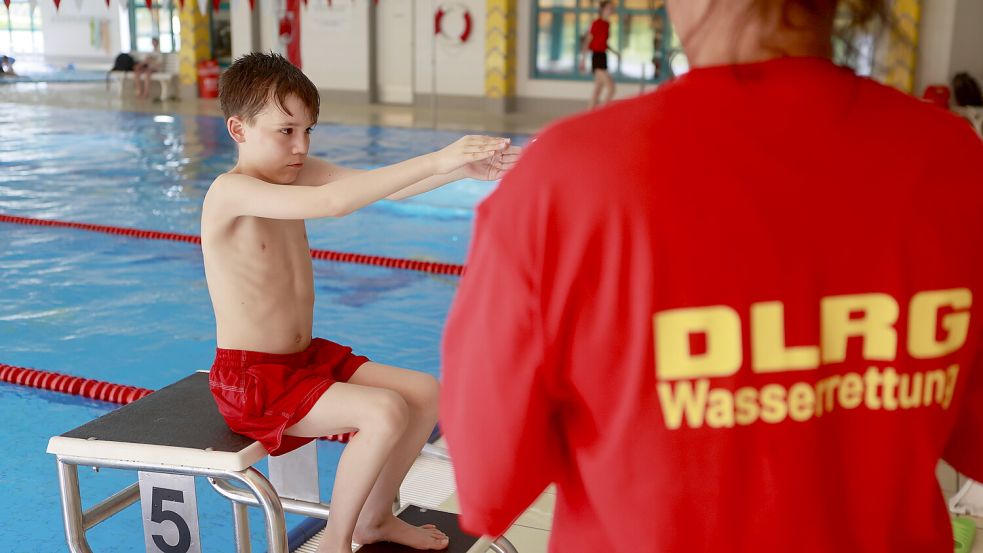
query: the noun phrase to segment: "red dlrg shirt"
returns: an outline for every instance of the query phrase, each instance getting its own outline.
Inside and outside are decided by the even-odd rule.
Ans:
[[[464,529],[499,535],[551,481],[557,493],[550,550],[554,552],[950,552],[953,545],[949,518],[933,471],[940,457],[977,481],[983,477],[983,147],[964,120],[817,58],[789,58],[748,65],[696,69],[656,92],[559,123],[543,133],[492,195],[479,206],[469,260],[444,336],[442,423],[455,466]]]

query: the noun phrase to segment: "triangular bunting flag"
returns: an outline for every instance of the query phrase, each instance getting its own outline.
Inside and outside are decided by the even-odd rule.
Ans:
[[[54,0],[55,8],[56,6],[56,12],[59,9],[61,0]],[[33,7],[32,9],[32,14],[33,12]]]
[[[146,6],[149,10],[152,10],[153,8],[153,0],[145,0]]]
[[[212,5],[214,13],[215,12],[219,12],[220,10],[221,0],[212,0]]]
[[[207,16],[208,8],[208,4],[209,6],[208,0],[196,0],[198,5],[199,11],[202,16]]]
[[[253,11],[255,7],[255,0],[249,0],[250,10]]]
[[[9,10],[10,2],[10,0],[4,0],[4,3],[7,9]]]

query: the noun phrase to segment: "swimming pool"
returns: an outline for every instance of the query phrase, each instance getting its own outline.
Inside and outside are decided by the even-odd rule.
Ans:
[[[0,362],[155,389],[209,366],[214,349],[214,326],[198,247],[189,244],[140,240],[73,230],[0,224]],[[178,117],[0,104],[0,213],[197,234],[201,201],[211,179],[234,164],[234,149],[220,118]],[[437,374],[440,332],[456,286],[456,279],[400,270],[315,261],[315,335],[327,336],[379,361]],[[49,439],[117,406],[49,392],[0,383],[0,414],[7,423],[3,438],[7,454],[0,457],[0,521],[0,551],[60,551],[65,549],[53,458],[44,452]],[[475,205],[495,184],[466,180],[403,202],[382,202],[343,219],[311,221],[309,231],[311,247],[371,254],[463,263]],[[311,154],[353,167],[372,168],[438,149],[461,136],[457,133],[424,130],[322,125],[312,135]],[[234,547],[229,505],[202,482],[198,483],[203,551],[230,551]],[[94,551],[142,551],[143,541],[138,506],[133,506],[88,533]],[[86,506],[135,480],[135,473],[79,471]],[[322,497],[328,498],[341,445],[319,442]],[[258,513],[252,513],[252,527],[257,552],[265,541]],[[288,528],[300,518],[288,516]]]

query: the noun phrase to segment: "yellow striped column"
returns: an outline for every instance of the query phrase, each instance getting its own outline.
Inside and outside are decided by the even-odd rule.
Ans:
[[[918,30],[921,12],[920,7],[920,0],[894,0],[891,7],[893,18],[897,27],[894,32],[885,33],[877,49],[874,73],[874,77],[884,83],[909,93],[918,92],[913,90],[915,79],[918,39]]]
[[[181,84],[186,85],[194,85],[197,81],[197,63],[211,58],[211,41],[208,15],[202,15],[197,2],[206,2],[210,0],[186,0],[184,5],[179,14],[181,28],[180,32],[181,42],[179,55],[180,67],[179,73]]]
[[[485,68],[485,97],[489,108],[499,113],[504,113],[512,110],[515,96],[516,82],[516,70],[517,0],[486,0]]]

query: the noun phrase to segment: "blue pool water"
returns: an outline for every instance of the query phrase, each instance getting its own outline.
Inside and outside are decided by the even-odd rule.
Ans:
[[[214,326],[198,247],[189,244],[140,240],[73,230],[0,224],[0,362],[156,389],[210,364],[214,348]],[[0,213],[198,234],[201,201],[211,180],[234,164],[234,149],[218,117],[155,117],[150,115],[0,104]],[[437,374],[439,339],[457,279],[389,269],[315,261],[315,335],[329,337],[379,361]],[[44,452],[48,439],[113,409],[114,405],[0,383],[0,418],[6,422],[0,468],[0,551],[62,551],[64,546],[54,460]],[[342,219],[310,222],[311,247],[459,263],[465,259],[474,205],[494,188],[494,183],[464,181],[404,202],[383,202]],[[435,150],[460,137],[456,132],[322,125],[313,133],[311,154],[351,167],[372,168]],[[205,483],[198,485],[204,551],[232,551],[231,509]],[[138,505],[88,533],[95,551],[142,551],[143,542]],[[134,480],[135,472],[81,470],[83,497],[90,505]],[[322,497],[328,498],[341,445],[319,442]],[[253,514],[252,526],[257,552],[265,541],[259,514]],[[289,516],[288,527],[300,519]]]

